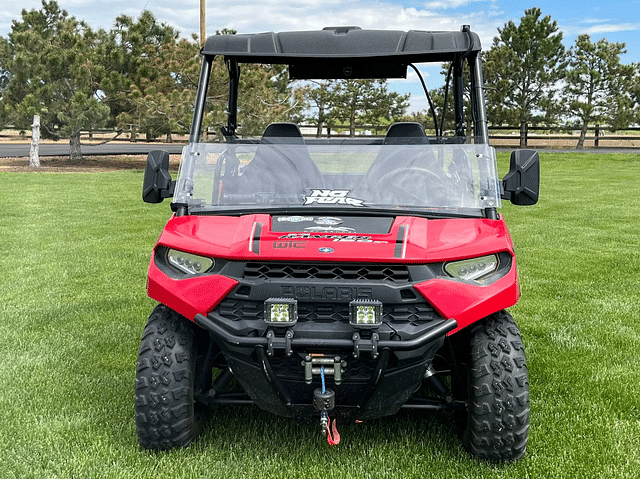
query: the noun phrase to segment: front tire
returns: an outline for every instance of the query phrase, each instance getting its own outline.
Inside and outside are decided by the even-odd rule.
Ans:
[[[178,447],[186,447],[200,435],[207,409],[195,402],[194,391],[197,351],[194,325],[166,306],[158,305],[150,316],[143,333],[138,358],[136,378],[135,417],[139,443],[144,449],[163,450]]]
[[[467,371],[468,393],[468,412],[463,441],[466,448],[472,455],[485,459],[497,461],[513,461],[519,459],[524,455],[528,439],[529,423],[529,381],[524,350],[519,330],[511,315],[504,310],[492,315],[473,327],[470,332],[470,354]]]

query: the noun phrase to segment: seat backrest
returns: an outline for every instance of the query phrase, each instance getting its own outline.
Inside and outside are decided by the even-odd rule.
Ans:
[[[366,174],[364,180],[364,184],[373,189],[377,188],[377,184],[383,176],[395,169],[416,166],[425,167],[425,158],[424,154],[420,156],[416,157],[416,152],[412,153],[408,148],[403,148],[404,145],[426,145],[430,143],[422,125],[416,122],[399,122],[391,125],[375,160]],[[419,164],[414,163],[418,161]]]
[[[308,152],[306,144],[299,128],[295,123],[283,123],[269,124],[262,135],[262,144],[258,145],[254,158],[245,168],[242,176],[244,184],[244,190],[249,191],[277,192],[284,194],[306,194],[310,188],[323,188],[323,179],[318,167]]]
[[[399,122],[391,125],[388,130],[383,143],[388,145],[417,144],[429,144],[424,128],[420,123],[414,122]]]
[[[297,124],[293,123],[280,122],[278,123],[272,123],[267,126],[263,134],[262,139],[263,143],[276,143],[299,144],[305,144],[303,136]]]

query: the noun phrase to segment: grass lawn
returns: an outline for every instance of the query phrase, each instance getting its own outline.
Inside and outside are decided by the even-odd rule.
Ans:
[[[523,297],[511,311],[520,326],[527,351],[531,388],[531,431],[527,455],[519,463],[496,466],[471,459],[462,449],[449,413],[407,413],[342,429],[343,444],[329,449],[316,428],[273,416],[251,407],[213,409],[203,437],[191,449],[151,454],[138,448],[133,415],[133,394],[137,350],[144,323],[154,304],[145,294],[146,271],[151,249],[169,215],[168,204],[154,206],[141,203],[141,170],[92,173],[0,173],[2,188],[0,230],[0,446],[0,477],[6,478],[136,478],[249,477],[306,478],[383,477],[414,478],[640,477],[640,155],[543,154],[541,201],[534,207],[503,207],[517,249]],[[500,154],[500,171],[507,170],[507,155]]]

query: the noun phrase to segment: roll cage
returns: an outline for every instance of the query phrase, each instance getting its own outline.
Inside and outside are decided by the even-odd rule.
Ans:
[[[328,27],[318,31],[271,32],[255,34],[217,35],[209,37],[201,50],[204,59],[199,79],[200,85],[195,103],[190,143],[196,143],[200,141],[211,67],[215,57],[222,56],[229,72],[229,91],[227,124],[222,131],[227,142],[236,142],[238,91],[242,63],[281,64],[288,65],[290,79],[345,79],[406,78],[407,68],[414,63],[450,62],[452,66],[455,129],[454,142],[465,136],[463,65],[468,62],[470,77],[470,100],[473,122],[473,135],[478,143],[488,143],[488,134],[483,85],[480,38],[465,24],[460,32],[365,30],[358,27]]]

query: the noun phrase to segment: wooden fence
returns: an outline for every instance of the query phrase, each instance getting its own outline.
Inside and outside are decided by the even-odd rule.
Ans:
[[[602,126],[589,127],[585,138],[584,149],[601,148],[640,149],[640,127],[627,128],[615,130]],[[575,148],[579,138],[579,129],[573,129],[566,127],[558,127],[539,126],[526,128],[523,132],[526,146],[532,148],[556,148],[560,149]],[[489,126],[490,143],[495,147],[518,148],[520,144],[520,128],[509,126]],[[95,142],[106,142],[117,135],[113,130],[95,130],[82,133],[82,142],[88,144]],[[388,127],[387,125],[357,125],[356,130],[356,136],[383,137]],[[31,132],[19,132],[15,130],[2,130],[0,134],[0,141],[31,141]],[[331,125],[323,129],[323,136],[345,136],[349,134],[348,128],[341,125]],[[188,133],[182,132],[175,132],[170,135],[170,142],[183,143],[188,141]],[[315,125],[301,125],[301,129],[305,137],[315,137],[317,129]],[[140,135],[134,140],[130,140],[126,133],[118,136],[116,141],[127,141],[146,142],[144,136]],[[168,138],[164,135],[153,141],[166,143]],[[211,131],[210,135],[214,136],[216,132]],[[427,135],[432,133],[427,129]]]
[[[533,148],[556,148],[560,149],[575,148],[579,141],[580,130],[567,127],[527,127],[523,132],[525,146]],[[584,148],[640,148],[640,127],[613,130],[608,127],[594,126],[588,128],[584,143]],[[519,127],[507,126],[489,126],[489,133],[490,141],[493,146],[509,148],[519,148],[521,132]],[[379,125],[360,125],[356,127],[356,136],[383,137],[388,127]],[[348,129],[340,125],[331,125],[323,129],[322,136],[343,136],[349,134]],[[317,127],[313,125],[301,125],[301,129],[305,137],[316,137]],[[427,135],[434,133],[427,128]]]

